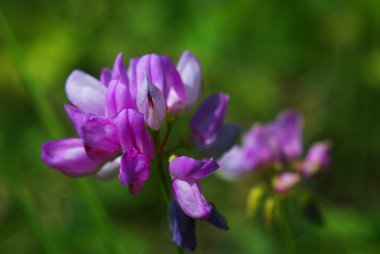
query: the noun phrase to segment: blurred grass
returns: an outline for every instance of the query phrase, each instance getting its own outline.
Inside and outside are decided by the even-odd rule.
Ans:
[[[42,143],[52,138],[63,138],[75,134],[64,113],[62,105],[67,102],[64,92],[64,82],[72,69],[80,69],[96,76],[104,65],[110,66],[118,52],[123,51],[127,58],[150,52],[167,53],[176,61],[184,49],[191,49],[202,62],[204,87],[202,97],[219,90],[231,94],[228,121],[241,123],[245,130],[255,121],[269,121],[284,107],[297,107],[305,116],[305,141],[308,146],[314,141],[329,138],[334,143],[332,168],[330,172],[311,182],[311,189],[320,195],[327,223],[325,228],[315,227],[300,218],[295,228],[296,246],[300,253],[377,253],[380,236],[379,211],[380,141],[380,3],[375,0],[351,1],[255,1],[200,0],[128,1],[112,0],[86,1],[3,0],[0,5],[19,43],[20,58],[13,51],[1,28],[0,37],[0,253],[51,253],[55,250],[62,253],[110,253],[105,249],[108,241],[118,251],[126,253],[169,253],[174,251],[168,239],[165,226],[165,210],[156,194],[160,191],[156,170],[139,196],[132,198],[117,180],[102,182],[96,179],[76,180],[65,177],[43,165],[40,160],[40,148]],[[229,232],[219,232],[205,223],[198,223],[199,253],[280,253],[283,246],[277,233],[261,229],[259,221],[245,218],[245,198],[252,184],[249,178],[235,185],[211,177],[203,182],[207,199],[217,204],[219,210],[227,215],[231,228]],[[82,196],[88,186],[92,189],[89,200],[96,200],[95,210],[91,210]],[[186,121],[182,121],[173,129],[179,138],[186,130]],[[96,223],[92,219],[108,213],[109,218]],[[96,215],[99,206],[104,208],[104,214]]]

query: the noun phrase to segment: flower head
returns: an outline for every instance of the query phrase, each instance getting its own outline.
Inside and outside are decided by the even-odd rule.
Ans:
[[[169,165],[169,172],[174,177],[172,184],[173,193],[176,200],[186,214],[191,217],[197,219],[203,219],[209,217],[211,212],[211,207],[207,202],[204,197],[198,180],[207,176],[214,172],[220,166],[212,159],[196,160],[192,158],[184,156],[180,156],[172,160]]]
[[[74,71],[69,77],[66,83],[66,92],[72,105],[66,105],[65,110],[80,138],[71,138],[47,142],[42,147],[41,155],[44,162],[48,165],[59,170],[63,173],[72,176],[85,176],[99,172],[105,177],[112,175],[112,169],[120,167],[119,180],[129,188],[130,192],[134,194],[140,190],[149,176],[149,161],[154,157],[154,146],[145,126],[144,116],[136,111],[136,105],[129,88],[129,83],[125,67],[122,61],[122,53],[116,58],[113,70],[102,69],[100,81],[81,71]]]

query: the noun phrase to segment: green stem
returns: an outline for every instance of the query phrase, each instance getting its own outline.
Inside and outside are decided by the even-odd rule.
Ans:
[[[279,200],[278,205],[279,216],[279,220],[280,228],[285,247],[288,254],[296,253],[295,252],[295,248],[294,243],[292,238],[289,224],[288,219],[287,205],[286,200]]]
[[[157,159],[157,165],[160,178],[161,188],[162,186],[163,197],[165,204],[165,206],[167,206],[170,200],[170,193],[169,184],[168,184],[166,175],[164,170],[165,170],[162,156],[158,156]]]
[[[167,124],[167,128],[165,136],[162,143],[161,142],[160,148],[162,149],[164,148],[166,144],[169,139],[171,132],[172,129],[174,124],[174,121],[168,121]]]
[[[172,126],[169,122],[168,124],[168,128],[163,142],[161,143],[160,141],[159,132],[153,132],[152,134],[154,142],[156,148],[156,152],[157,166],[160,179],[161,186],[165,208],[167,208],[171,197],[170,184],[169,186],[170,182],[168,180],[168,174],[164,173],[166,168],[164,164],[164,160],[168,161],[168,157],[164,154],[162,149],[164,148],[166,142],[170,135],[170,133]],[[179,254],[183,254],[184,252],[182,248],[176,245],[176,252]]]

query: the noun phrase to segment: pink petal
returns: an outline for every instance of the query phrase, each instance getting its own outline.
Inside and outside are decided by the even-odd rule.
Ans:
[[[82,176],[90,175],[94,173],[98,170],[100,164],[88,158],[83,144],[81,139],[77,138],[70,138],[64,139],[51,141],[43,144],[41,152],[41,156],[44,163],[51,167],[56,169],[67,175],[75,177]]]
[[[211,212],[211,206],[207,202],[204,197],[201,191],[199,184],[194,180],[188,180],[174,179],[172,183],[172,187],[175,199],[184,212],[189,216],[195,219],[204,219],[210,216]]]
[[[103,116],[105,111],[105,103],[106,87],[99,81],[93,77],[81,71],[77,70],[72,72],[66,82],[66,92],[69,99],[71,103],[79,108],[82,112],[89,113],[87,112],[97,115]]]

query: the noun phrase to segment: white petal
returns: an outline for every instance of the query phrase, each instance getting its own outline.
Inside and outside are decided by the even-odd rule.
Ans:
[[[93,77],[79,70],[74,70],[66,81],[66,92],[69,99],[72,104],[78,107],[81,111],[86,112],[92,113],[100,116],[104,116],[105,107],[105,103],[106,87],[99,81]]]

